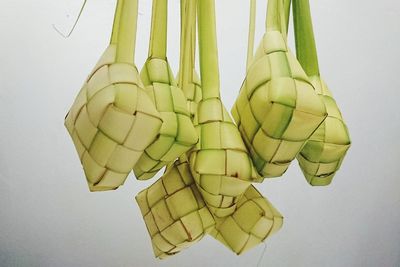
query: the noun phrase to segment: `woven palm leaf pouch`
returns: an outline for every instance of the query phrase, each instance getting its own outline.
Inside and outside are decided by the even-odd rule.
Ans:
[[[186,99],[182,91],[178,88],[166,56],[167,26],[167,10],[168,0],[153,0],[153,5],[152,24],[150,37],[149,56],[141,72],[141,77],[146,88],[162,118],[163,122],[160,132],[156,139],[146,150],[134,168],[134,173],[138,179],[148,179],[152,177],[163,167],[177,158],[192,147],[199,140],[190,118],[190,114],[186,103]]]
[[[266,23],[266,31],[249,68],[237,99],[232,109],[232,114],[238,126],[243,139],[250,152],[254,164],[259,174],[265,177],[277,177],[282,175],[287,169],[291,162],[302,149],[306,142],[318,127],[325,119],[327,115],[325,106],[317,94],[311,82],[295,57],[288,48],[286,38],[286,20],[282,0],[269,0]]]
[[[311,137],[298,155],[297,159],[307,181],[312,185],[322,186],[330,184],[335,174],[339,169],[347,151],[351,143],[347,127],[336,102],[326,84],[321,77],[319,67],[316,47],[313,30],[309,0],[293,0],[293,10],[296,51],[297,57],[319,96],[326,108],[328,116]]]
[[[123,184],[127,176],[142,155],[144,151],[155,139],[158,134],[162,124],[162,117],[156,108],[152,100],[146,92],[134,63],[134,55],[136,35],[137,13],[138,4],[136,0],[118,0],[110,44],[85,82],[65,119],[65,125],[74,143],[84,170],[90,190],[96,191],[116,189]]]
[[[180,158],[173,163],[168,164],[166,171],[162,177],[155,183],[145,190],[139,193],[136,199],[142,213],[147,228],[150,235],[155,256],[162,259],[175,254],[199,241],[206,233],[210,232],[215,224],[214,220],[195,184],[193,177],[190,171],[189,164],[186,154],[183,154]],[[198,97],[201,91],[196,73],[194,61],[195,57],[195,29],[196,1],[192,0],[189,1],[181,0],[181,34],[180,65],[179,85],[183,84],[187,85],[180,88],[185,92],[186,87],[186,93],[195,98],[187,98],[188,106],[194,106],[200,100]],[[196,85],[198,93],[193,95],[191,93],[195,87],[191,85]]]
[[[264,242],[266,238],[277,232],[282,227],[283,221],[283,216],[275,208],[254,186],[250,186],[239,200],[237,204],[237,208],[232,215],[222,218],[215,217],[216,224],[210,234],[235,253],[239,255]]]
[[[263,180],[257,174],[236,126],[233,122],[220,99],[219,84],[218,56],[216,38],[214,0],[200,0],[198,4],[198,21],[201,81],[202,91],[202,99],[199,103],[194,118],[194,124],[200,140],[189,153],[191,171],[198,187],[205,201],[213,215],[220,217],[228,216],[234,212],[238,200],[244,193],[251,183]]]
[[[183,155],[180,160],[175,161],[166,171],[160,179],[148,188],[139,193],[136,198],[145,222],[146,226],[151,238],[154,254],[158,258],[162,259],[175,254],[198,241],[208,232],[212,229],[215,223],[214,219],[204,202],[194,182],[194,180],[190,172],[189,165],[185,155]]]
[[[239,199],[236,210],[233,214],[223,218],[219,218],[215,217],[216,225],[213,229],[210,234],[232,251],[239,255],[264,242],[266,238],[276,232],[282,227],[283,221],[283,217],[266,198],[262,196],[260,192],[252,185],[246,191],[244,195]],[[250,65],[253,57],[253,49],[255,25],[256,0],[250,0],[250,15],[248,49],[247,58],[247,69]]]

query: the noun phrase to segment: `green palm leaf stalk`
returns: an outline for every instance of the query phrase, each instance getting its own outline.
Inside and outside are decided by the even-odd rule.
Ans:
[[[291,162],[301,150],[306,142],[317,128],[326,118],[326,109],[300,64],[288,48],[286,40],[286,21],[282,0],[268,0],[268,6],[266,32],[248,70],[237,99],[232,109],[232,114],[238,126],[244,141],[251,154],[253,162],[262,177],[277,177],[282,175],[287,169]]]
[[[255,32],[256,12],[256,0],[250,0],[250,6],[249,23],[248,42],[247,52],[246,67],[246,71],[248,71],[249,67],[250,67],[254,57],[254,42]]]
[[[195,68],[196,48],[196,16],[197,0],[181,0],[181,28],[180,69],[178,75],[178,86],[182,89],[187,101],[187,106],[193,120],[199,102],[202,98],[201,82],[198,74]]]
[[[199,140],[190,118],[190,114],[187,108],[186,99],[183,93],[177,86],[166,56],[167,24],[167,0],[153,0],[153,5],[152,24],[149,51],[149,56],[141,72],[141,77],[146,88],[162,118],[163,122],[160,132],[156,139],[151,145],[146,148],[145,152],[134,167],[134,172],[137,178],[141,180],[151,178],[163,167],[174,160],[187,151]]]
[[[194,124],[199,136],[199,140],[194,149],[189,152],[191,172],[200,191],[211,212],[218,217],[224,217],[233,213],[239,199],[252,182],[261,180],[252,163],[239,132],[222,103],[220,97],[219,84],[218,56],[216,38],[214,0],[198,0],[198,20],[201,81],[203,99],[199,102],[194,119]]]
[[[216,225],[213,229],[210,234],[235,253],[239,255],[260,244],[269,236],[276,232],[282,227],[283,221],[283,216],[273,206],[268,200],[260,194],[255,187],[251,185],[246,191],[244,195],[238,200],[237,208],[233,214],[224,218],[215,217]],[[249,68],[253,55],[253,49],[255,25],[256,0],[250,0],[250,7],[249,40],[248,46],[247,65]]]
[[[351,143],[349,133],[340,111],[330,91],[320,75],[317,53],[314,36],[310,8],[308,0],[293,0],[293,8],[296,49],[297,57],[323,103],[326,107],[328,116],[311,137],[297,157],[298,161],[307,181],[312,185],[321,186],[330,184],[334,175],[339,169],[347,151]]]
[[[96,191],[116,189],[123,184],[127,176],[143,153],[147,146],[152,143],[159,132],[162,122],[161,116],[145,91],[137,70],[134,64],[134,54],[136,35],[137,11],[137,0],[118,0],[111,40],[108,47],[87,79],[77,97],[65,119],[65,125],[73,140],[84,170],[90,190]]]

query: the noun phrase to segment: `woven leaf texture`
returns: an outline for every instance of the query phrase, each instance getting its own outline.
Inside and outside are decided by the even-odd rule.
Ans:
[[[138,179],[148,179],[152,177],[163,167],[174,160],[187,151],[199,140],[191,120],[189,111],[187,108],[186,99],[182,91],[177,86],[168,62],[165,55],[166,44],[167,10],[167,0],[153,0],[153,17],[149,56],[141,72],[141,78],[158,111],[160,112],[163,122],[160,132],[156,139],[145,151],[134,168],[134,173]]]
[[[297,57],[305,70],[318,94],[326,108],[328,116],[311,137],[297,157],[300,166],[308,182],[312,185],[327,185],[331,183],[333,177],[340,167],[345,155],[351,144],[349,133],[336,102],[327,86],[320,76],[319,71],[318,60],[312,24],[310,8],[308,0],[294,0],[293,8]]]
[[[251,64],[232,110],[232,114],[238,126],[244,141],[251,154],[253,162],[262,177],[277,177],[282,175],[287,169],[290,163],[302,149],[305,143],[327,116],[325,107],[307,76],[297,60],[287,47],[285,36],[279,29],[267,26],[267,30]],[[281,0],[270,0],[268,4],[268,16],[274,18],[282,12]]]
[[[152,241],[155,256],[162,259],[175,254],[199,241],[203,237],[206,232],[210,231],[215,222],[204,202],[194,183],[194,180],[190,172],[187,158],[185,154],[173,163],[168,164],[165,174],[153,185],[142,193],[136,198],[144,216],[146,225],[149,230]],[[192,33],[195,29],[196,3],[194,0],[187,1],[181,0],[181,56],[180,67],[179,84],[185,84],[185,86],[180,86],[183,92],[187,92],[189,96],[194,96],[191,100],[187,99],[188,107],[196,105],[201,94],[200,82],[196,73],[194,63],[194,52],[195,34]],[[171,219],[172,212],[164,212],[158,215],[159,220],[155,221],[155,217],[150,213],[149,203],[147,201],[148,193],[152,194],[152,198],[160,199],[173,197],[174,194],[181,194],[174,197],[182,203],[189,203],[194,207],[198,207],[197,213],[200,215],[196,216],[194,211],[190,216],[181,216],[182,206],[170,207],[174,210],[174,214],[181,214]],[[158,228],[154,228],[155,222],[162,220],[169,221],[173,220],[176,225],[182,224],[182,228],[178,231],[177,235],[179,239],[171,238]],[[197,87],[197,97],[190,94],[191,90]],[[175,186],[176,191],[172,193],[171,184]],[[178,193],[179,190],[186,190],[186,193],[182,193]]]
[[[204,199],[213,214],[218,217],[224,217],[233,213],[239,198],[249,186],[251,182],[260,180],[244,145],[239,132],[222,103],[219,94],[219,81],[215,26],[215,19],[214,2],[210,0],[201,0],[199,4],[199,16],[200,61],[202,92],[203,98],[198,105],[197,111],[194,118],[194,123],[200,140],[190,152],[190,165],[193,176]]]
[[[173,255],[201,239],[203,235],[210,231],[215,223],[214,219],[205,204],[195,184],[190,172],[188,163],[184,155],[182,160],[178,160],[171,166],[161,178],[147,189],[139,193],[136,197],[137,202],[140,208],[149,233],[151,237],[155,256],[159,258],[164,258],[168,256]]]
[[[73,140],[81,161],[91,191],[95,191],[115,189],[124,183],[125,179],[140,157],[147,146],[151,144],[159,132],[162,122],[161,116],[145,91],[136,68],[133,64],[134,38],[136,26],[137,1],[130,0],[118,1],[112,41],[83,86],[65,119],[65,125]],[[124,41],[117,40],[123,33]]]
[[[224,218],[215,218],[216,222],[216,226],[210,234],[234,252],[239,255],[260,244],[269,236],[277,232],[281,227],[283,223],[283,217],[273,206],[270,202],[257,191],[254,186],[250,186],[245,193],[240,199],[237,204],[237,208],[233,214]]]
[[[279,212],[272,206],[272,204],[257,191],[254,186],[250,186],[239,200],[235,211],[232,215],[222,218],[215,217],[216,225],[213,229],[210,234],[231,250],[239,255],[263,242],[267,237],[280,229],[283,223],[283,219]],[[254,35],[255,31],[256,5],[256,0],[250,0],[249,33],[247,61],[247,68],[249,67],[253,58]]]

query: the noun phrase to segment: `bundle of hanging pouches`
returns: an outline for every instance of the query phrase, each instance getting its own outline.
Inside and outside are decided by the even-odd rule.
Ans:
[[[167,60],[167,0],[154,0],[148,58],[139,74],[134,62],[138,0],[118,0],[110,44],[84,84],[65,119],[65,125],[72,138],[84,170],[90,191],[114,190],[123,184],[131,169],[139,180],[150,179],[165,167],[165,172],[156,182],[135,196],[150,236],[155,256],[161,258],[176,254],[209,234],[239,255],[262,242],[282,227],[283,217],[273,206],[252,184],[262,182],[266,178],[282,176],[292,161],[297,159],[307,181],[312,185],[328,185],[339,168],[350,145],[349,133],[336,103],[320,75],[308,0],[293,0],[293,15],[297,57],[292,54],[287,45],[287,32],[291,0],[269,0],[266,22],[266,31],[258,48],[253,56],[255,13],[255,0],[250,0],[250,20],[246,75],[232,110],[233,120],[221,101],[214,0],[181,0],[181,30],[179,71],[176,79]],[[200,60],[200,79],[195,67],[196,41],[198,39]]]

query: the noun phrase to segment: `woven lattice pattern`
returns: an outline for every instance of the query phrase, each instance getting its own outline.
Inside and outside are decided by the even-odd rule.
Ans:
[[[164,175],[156,182],[148,188],[137,195],[136,199],[139,206],[149,233],[151,237],[154,251],[156,257],[163,258],[175,254],[199,240],[214,227],[215,222],[211,214],[205,204],[195,184],[190,172],[187,160],[183,155],[183,160],[177,160],[173,165],[169,167]]]
[[[269,31],[264,35],[263,40],[255,55],[254,60],[248,71],[237,99],[232,110],[233,117],[237,123],[243,138],[251,154],[254,163],[259,173],[265,177],[277,177],[282,175],[287,169],[290,163],[300,151],[309,138],[326,117],[325,107],[297,60],[288,49],[281,33],[277,31]]]
[[[116,49],[115,45],[110,45],[103,55],[93,71],[89,76],[66,117],[65,124],[73,140],[81,161],[91,191],[108,190],[115,189],[124,183],[127,176],[143,153],[144,149],[151,144],[159,132],[162,122],[161,118],[153,103],[146,93],[136,68],[132,64],[120,63],[115,63]]]
[[[310,77],[312,83],[323,102],[325,104],[328,115],[324,122],[319,127],[311,137],[297,157],[301,168],[308,182],[312,185],[326,185],[330,184],[336,172],[339,170],[340,166],[351,143],[347,127],[343,120],[341,113],[332,95],[324,81],[319,77]]]
[[[199,141],[194,150],[190,151],[190,163],[192,174],[205,201],[213,214],[218,217],[224,217],[233,213],[239,198],[251,184],[249,183],[261,180],[253,166],[239,132],[219,98],[212,98],[200,101],[194,119],[194,123],[199,137]]]
[[[196,113],[198,104],[202,98],[201,83],[200,79],[195,69],[193,69],[192,72],[192,76],[190,80],[190,82],[182,83],[184,84],[178,86],[182,89],[187,100],[187,108],[189,112],[192,119],[194,118],[194,114]]]
[[[269,201],[265,198],[251,185],[237,204],[237,210],[231,215],[225,218],[215,218],[216,222],[216,226],[210,234],[230,249],[239,255],[259,244],[263,242],[266,238],[279,230],[283,223],[283,217],[273,206]]]
[[[163,59],[154,58],[150,58],[145,64],[141,73],[141,77],[148,93],[152,99],[163,120],[162,126],[156,140],[147,148],[139,160],[134,169],[134,173],[138,179],[147,179],[151,178],[163,167],[190,149],[198,140],[197,134],[191,121],[190,114],[187,108],[186,99],[182,91],[176,85],[174,78],[167,61]]]

